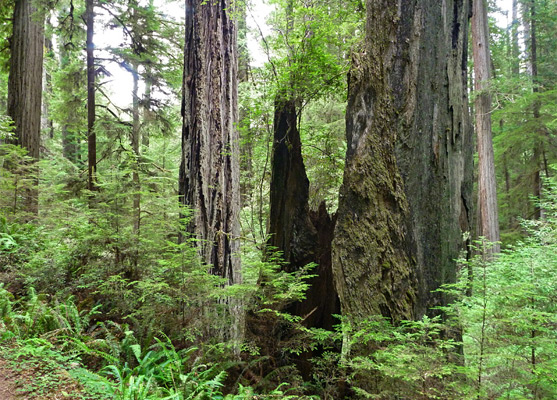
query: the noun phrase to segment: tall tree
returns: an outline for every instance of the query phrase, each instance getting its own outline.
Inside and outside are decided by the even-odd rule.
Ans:
[[[240,282],[240,267],[238,255],[239,222],[238,217],[240,204],[239,181],[239,159],[237,123],[237,61],[236,28],[231,16],[231,2],[227,0],[216,1],[186,0],[185,47],[182,112],[183,119],[182,142],[182,163],[180,168],[179,189],[182,202],[194,211],[188,228],[200,241],[198,245],[203,261],[210,266],[211,272],[225,278],[229,284]]]
[[[96,150],[96,142],[95,121],[96,117],[95,92],[95,64],[93,35],[94,35],[94,0],[86,0],[86,11],[85,15],[86,23],[86,41],[87,75],[87,121],[88,155],[88,189],[92,191],[97,189],[96,180],[97,163]]]
[[[354,58],[349,80],[349,100],[346,118],[347,142],[346,166],[339,201],[338,218],[333,245],[333,270],[343,313],[356,322],[378,313],[394,320],[423,315],[430,307],[443,302],[442,294],[430,292],[442,284],[455,280],[455,259],[463,248],[462,234],[470,229],[472,150],[471,132],[468,117],[466,81],[467,47],[467,30],[470,7],[469,1],[450,0],[433,7],[428,0],[398,3],[387,0],[368,0],[365,51]]]
[[[44,40],[44,17],[34,6],[32,0],[16,0],[13,15],[13,31],[10,49],[10,71],[8,85],[8,114],[13,120],[15,124],[15,137],[16,143],[27,149],[29,155],[35,160],[39,159],[41,119],[42,75],[43,68]],[[37,192],[31,189],[26,196],[26,205],[29,212],[36,212],[38,205]]]
[[[511,19],[512,17],[511,28],[511,53],[512,59],[511,61],[512,65],[511,70],[514,77],[518,76],[520,71],[520,60],[519,31],[518,8],[518,0],[512,0]]]
[[[538,79],[537,19],[536,9],[536,0],[529,0],[524,3],[525,20],[526,44],[528,56],[528,71],[531,77],[533,86],[534,98],[532,106],[532,112],[535,123],[536,130],[539,130],[540,126],[539,120],[540,118],[540,110],[541,104],[537,96],[540,91]],[[533,163],[534,167],[532,183],[533,183],[533,194],[536,201],[540,201],[542,189],[541,170],[541,157],[544,152],[542,143],[540,139],[540,132],[533,132],[536,137],[534,142],[533,157]],[[539,220],[543,212],[538,204],[534,204],[534,217]]]
[[[500,241],[496,189],[495,168],[492,135],[491,112],[491,97],[489,86],[491,62],[489,47],[489,36],[487,14],[487,5],[485,0],[473,1],[472,31],[474,70],[474,87],[476,92],[475,103],[475,120],[478,154],[478,198],[479,220],[479,233],[489,241],[496,243],[488,249],[488,253],[496,253],[500,252],[500,245],[496,242]]]

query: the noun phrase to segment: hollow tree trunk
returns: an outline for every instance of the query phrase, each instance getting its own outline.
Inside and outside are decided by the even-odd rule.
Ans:
[[[240,204],[239,189],[239,159],[237,123],[237,68],[236,27],[230,15],[231,5],[229,0],[216,1],[186,0],[186,21],[185,60],[182,111],[183,120],[182,141],[182,164],[180,170],[180,195],[183,203],[194,211],[188,228],[199,240],[199,252],[204,262],[209,265],[212,273],[225,278],[229,284],[240,282],[240,263],[237,253],[239,249],[239,224],[238,217]]]
[[[309,184],[302,156],[301,142],[297,124],[297,111],[295,101],[278,97],[275,102],[274,135],[270,192],[269,245],[283,253],[287,271],[295,271],[312,262],[318,264],[311,273],[317,275],[309,281],[311,285],[306,294],[306,299],[293,305],[289,311],[305,318],[304,323],[308,326],[332,329],[334,323],[332,315],[339,312],[338,298],[334,287],[331,268],[331,243],[336,217],[328,215],[324,203],[315,213],[309,210]]]
[[[356,322],[376,313],[396,320],[421,316],[432,306],[441,304],[445,301],[440,293],[430,293],[442,284],[455,280],[455,260],[463,247],[462,233],[469,230],[472,174],[472,142],[467,110],[466,67],[467,27],[470,9],[468,0],[446,0],[439,2],[424,0],[405,1],[367,0],[367,34],[364,54],[355,57],[349,80],[349,99],[346,119],[348,143],[344,179],[340,194],[338,218],[333,245],[333,270],[343,313]]]
[[[494,155],[492,137],[491,108],[491,95],[489,91],[490,67],[491,59],[489,49],[489,37],[487,15],[487,5],[485,0],[477,0],[473,2],[472,31],[474,70],[474,84],[476,93],[475,104],[475,120],[478,154],[478,195],[479,221],[479,234],[491,242],[496,242],[500,241],[496,187]],[[500,252],[500,247],[498,243],[487,249],[488,255]]]
[[[16,0],[14,5],[13,24],[13,32],[10,50],[10,70],[8,84],[8,106],[7,113],[13,119],[15,126],[15,143],[20,145],[28,151],[28,155],[35,160],[39,160],[40,140],[42,81],[44,34],[43,15],[36,12],[31,0]],[[25,206],[29,212],[36,214],[38,210],[38,192],[34,188],[27,191],[25,197]],[[33,167],[33,173],[39,173]],[[36,181],[36,177],[31,180]]]

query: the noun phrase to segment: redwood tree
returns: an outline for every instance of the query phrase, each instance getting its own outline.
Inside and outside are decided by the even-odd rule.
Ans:
[[[491,95],[489,91],[489,84],[491,59],[489,49],[489,36],[487,14],[487,5],[485,0],[473,1],[472,31],[474,70],[474,87],[476,92],[475,103],[475,120],[478,154],[478,199],[480,235],[484,237],[495,245],[488,250],[489,253],[496,253],[500,251],[499,239],[499,228],[496,187],[494,155],[492,137],[491,110]]]
[[[239,224],[238,217],[240,204],[239,187],[239,159],[237,123],[237,59],[236,28],[231,16],[231,0],[210,1],[196,0],[186,0],[185,48],[182,113],[183,119],[182,142],[182,164],[180,170],[179,189],[182,202],[193,210],[188,229],[198,240],[199,252],[204,262],[209,265],[211,272],[225,278],[228,283],[237,283],[240,279],[240,263],[237,255],[238,249]]]
[[[395,321],[422,315],[432,306],[443,302],[442,294],[430,292],[442,284],[455,279],[455,260],[463,247],[462,233],[469,230],[472,171],[472,142],[468,116],[466,83],[467,33],[470,4],[468,0],[448,0],[440,4],[426,0],[399,3],[388,0],[368,0],[365,51],[355,57],[349,80],[349,100],[346,119],[348,140],[345,173],[339,201],[338,218],[333,245],[333,270],[343,313],[356,321],[380,314]]]
[[[41,106],[44,44],[44,17],[33,5],[33,0],[15,0],[13,19],[13,32],[10,50],[10,69],[8,85],[8,115],[13,119],[15,126],[15,142],[27,150],[29,155],[35,160],[39,159],[41,119]],[[29,190],[26,195],[26,204],[28,211],[36,212],[38,203],[36,190]]]

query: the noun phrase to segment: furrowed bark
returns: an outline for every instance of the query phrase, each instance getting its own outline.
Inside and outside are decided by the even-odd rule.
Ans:
[[[30,0],[15,0],[13,19],[13,32],[10,50],[10,70],[8,82],[8,106],[7,113],[13,119],[15,127],[14,134],[14,143],[18,144],[27,150],[29,156],[34,160],[38,160],[40,149],[41,108],[44,38],[44,15],[38,12]],[[25,209],[32,214],[38,214],[38,191],[34,188],[27,188],[25,196]],[[31,173],[38,175],[38,169],[30,168]],[[31,181],[38,181],[36,175]]]
[[[186,27],[182,114],[183,118],[182,143],[182,165],[180,169],[180,195],[183,203],[194,211],[187,229],[199,239],[199,252],[204,262],[209,265],[212,273],[225,278],[229,284],[240,282],[240,263],[237,253],[239,249],[239,223],[238,218],[240,201],[239,190],[239,159],[237,123],[237,66],[236,27],[230,15],[231,5],[229,0],[214,1],[186,0]]]
[[[430,292],[445,283],[454,281],[456,273],[455,261],[465,244],[461,235],[470,229],[470,217],[472,177],[472,142],[467,109],[466,66],[467,27],[470,9],[468,0],[445,0],[438,2],[423,0],[367,0],[367,34],[364,54],[355,56],[349,80],[349,100],[347,112],[347,153],[344,180],[340,195],[338,219],[333,246],[333,270],[343,313],[356,322],[378,313],[395,321],[422,316],[430,307],[444,303],[443,294]]]
[[[486,247],[487,256],[500,252],[499,235],[499,228],[496,187],[494,154],[492,136],[491,109],[491,95],[489,91],[490,68],[491,60],[489,49],[489,37],[487,15],[487,6],[485,0],[475,0],[473,4],[472,30],[474,69],[474,88],[477,93],[475,100],[475,120],[478,154],[478,199],[480,235],[489,241],[494,243],[492,247]]]

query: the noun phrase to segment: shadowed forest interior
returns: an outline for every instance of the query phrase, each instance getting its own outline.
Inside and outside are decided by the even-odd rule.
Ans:
[[[557,0],[3,0],[0,5],[0,377],[0,395],[7,399],[61,399],[180,400],[193,399],[557,399],[557,27]]]

